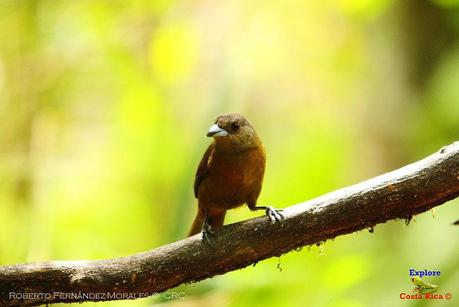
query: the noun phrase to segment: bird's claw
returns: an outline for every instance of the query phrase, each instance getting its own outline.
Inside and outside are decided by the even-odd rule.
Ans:
[[[282,213],[283,210],[279,209],[276,209],[270,206],[267,206],[265,210],[266,215],[267,215],[271,222],[275,223],[276,222],[280,222],[284,217],[284,215]]]
[[[203,226],[202,235],[202,239],[208,243],[210,243],[210,238],[214,233],[210,225],[205,223]]]

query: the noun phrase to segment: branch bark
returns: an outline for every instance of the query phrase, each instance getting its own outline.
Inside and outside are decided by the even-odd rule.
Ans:
[[[244,267],[270,257],[279,256],[298,247],[319,243],[337,236],[354,232],[394,219],[410,219],[414,215],[428,210],[458,196],[459,192],[459,142],[455,142],[426,158],[397,170],[360,183],[284,209],[285,218],[279,223],[272,223],[264,216],[229,225],[216,230],[211,243],[205,243],[198,235],[145,252],[126,257],[107,260],[83,261],[55,261],[5,266],[0,267],[0,306],[33,306],[47,303],[128,299],[159,293],[182,284],[196,281]]]

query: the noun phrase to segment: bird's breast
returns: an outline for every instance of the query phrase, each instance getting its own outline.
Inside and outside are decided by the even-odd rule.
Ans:
[[[216,151],[209,161],[209,173],[206,179],[202,183],[199,190],[199,199],[200,203],[206,203],[228,209],[236,207],[257,198],[260,192],[265,168],[265,157],[263,149],[254,149],[235,155],[222,154]]]

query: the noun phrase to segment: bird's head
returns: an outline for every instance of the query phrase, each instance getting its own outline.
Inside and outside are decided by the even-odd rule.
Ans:
[[[217,149],[223,151],[230,153],[237,153],[251,148],[255,148],[261,145],[259,138],[250,122],[240,114],[236,113],[226,113],[226,114],[219,115],[214,123],[209,129],[207,133],[207,137],[214,137]]]

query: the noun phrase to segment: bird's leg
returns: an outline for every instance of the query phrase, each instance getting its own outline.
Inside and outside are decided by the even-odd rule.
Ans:
[[[205,212],[205,219],[203,224],[202,235],[203,240],[210,242],[210,236],[213,235],[213,232],[211,227],[209,223],[209,209],[206,208],[202,210],[206,211]]]
[[[279,209],[276,209],[270,206],[256,206],[256,203],[250,202],[252,203],[248,203],[248,205],[249,209],[253,211],[260,210],[265,210],[266,215],[267,215],[271,222],[280,222],[284,217],[282,213],[283,210]]]

